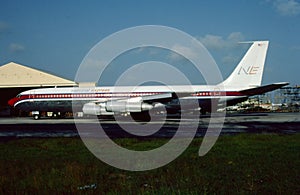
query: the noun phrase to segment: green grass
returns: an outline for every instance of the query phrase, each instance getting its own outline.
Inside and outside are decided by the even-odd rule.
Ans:
[[[106,193],[115,194],[187,194],[247,194],[251,193],[262,194],[300,194],[300,135],[285,135],[267,134],[263,135],[243,134],[234,136],[223,136],[219,138],[216,144],[208,154],[203,157],[198,157],[198,150],[202,139],[195,139],[187,150],[178,158],[166,166],[151,171],[137,172],[123,171],[107,165],[99,160],[90,153],[79,138],[19,139],[0,143],[0,194],[7,194],[24,193],[31,194],[75,193],[102,194]],[[165,139],[144,140],[128,139],[121,139],[115,141],[124,146],[141,150],[153,149],[153,145],[159,146],[165,143]],[[93,188],[91,184],[96,184],[97,188]],[[78,189],[85,186],[87,189]]]

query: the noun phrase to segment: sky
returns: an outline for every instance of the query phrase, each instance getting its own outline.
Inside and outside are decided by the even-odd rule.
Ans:
[[[91,48],[101,40],[114,33],[127,28],[143,25],[162,25],[178,29],[189,34],[204,44],[216,62],[224,78],[230,74],[243,56],[249,46],[237,43],[242,41],[265,40],[270,41],[263,79],[264,84],[286,81],[293,85],[300,84],[299,76],[300,70],[300,0],[229,0],[225,1],[219,0],[188,0],[184,1],[174,0],[151,0],[147,1],[135,0],[128,1],[115,0],[61,1],[55,0],[29,0],[25,1],[9,0],[1,0],[0,13],[0,66],[12,61],[48,72],[73,80],[80,64]],[[197,75],[191,75],[197,80]],[[110,74],[114,75],[114,70]],[[185,70],[189,72],[194,70]]]

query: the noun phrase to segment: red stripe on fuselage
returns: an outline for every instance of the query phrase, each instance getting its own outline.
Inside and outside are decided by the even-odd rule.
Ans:
[[[67,98],[105,98],[124,97],[135,97],[142,96],[157,95],[162,93],[154,92],[138,92],[136,93],[90,93],[66,94],[35,94],[30,96],[32,100],[33,99],[47,99],[51,98],[55,99],[60,98],[58,99]]]
[[[88,93],[58,94],[40,94],[22,95],[18,97],[13,98],[7,102],[10,106],[14,106],[17,102],[27,99],[55,99],[86,98],[124,98],[128,97],[130,98],[142,96],[146,96],[162,94],[165,92],[136,92],[132,93]],[[244,96],[243,94],[237,91],[229,91],[223,92],[225,91],[205,91],[201,92],[196,92],[191,94],[191,96],[201,97],[218,96]],[[168,93],[170,92],[166,92],[164,93]]]
[[[26,99],[32,99],[33,97],[29,95],[22,95],[18,97],[15,97],[11,99],[8,101],[8,105],[13,106],[18,102],[23,100]]]

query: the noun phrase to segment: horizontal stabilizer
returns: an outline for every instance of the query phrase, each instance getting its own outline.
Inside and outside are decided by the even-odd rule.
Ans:
[[[280,88],[289,84],[288,82],[283,82],[279,83],[276,83],[267,85],[254,88],[243,90],[239,92],[241,93],[248,96],[263,94],[264,93],[275,90],[276,89]]]

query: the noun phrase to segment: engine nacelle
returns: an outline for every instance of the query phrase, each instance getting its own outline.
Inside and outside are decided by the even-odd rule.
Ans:
[[[123,101],[109,101],[111,102],[107,102],[105,107],[107,112],[140,112],[149,110],[153,108],[153,105],[148,104],[140,101],[141,102]]]
[[[139,112],[151,110],[154,106],[150,104],[146,103],[144,103],[140,97],[136,97],[138,98],[131,98],[126,100],[112,101],[105,102],[99,103],[92,102],[84,104],[83,108],[82,109],[84,113],[84,114],[95,115],[113,115],[115,111],[116,112]]]
[[[84,104],[83,108],[82,109],[82,110],[84,114],[93,115],[112,115],[115,113],[111,112],[107,112],[105,108],[105,103],[97,104],[93,102],[88,103]]]

